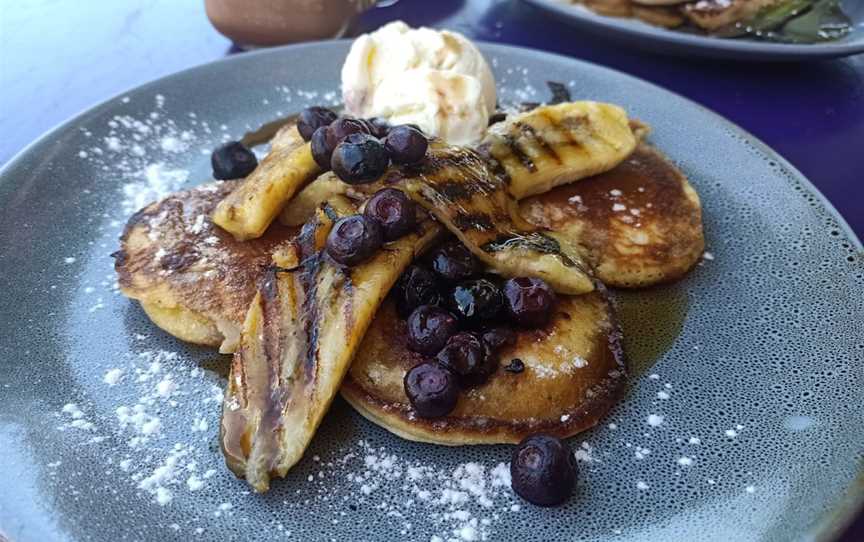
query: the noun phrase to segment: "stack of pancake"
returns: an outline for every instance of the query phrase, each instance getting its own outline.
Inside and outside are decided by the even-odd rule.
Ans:
[[[180,339],[233,353],[222,422],[222,443],[229,466],[260,492],[267,489],[271,475],[282,476],[298,461],[337,391],[364,417],[404,438],[447,445],[511,443],[541,431],[566,438],[594,425],[621,396],[628,374],[608,288],[640,288],[681,278],[704,252],[700,200],[684,174],[647,142],[648,127],[627,118],[619,107],[578,101],[538,109],[506,119],[475,149],[455,149],[440,141],[430,146],[429,168],[390,175],[368,187],[347,185],[316,169],[294,124],[285,124],[274,137],[270,153],[247,179],[207,183],[151,204],[129,218],[115,262],[122,293],[138,301],[156,325]],[[454,411],[442,418],[424,419],[414,413],[402,387],[406,371],[424,359],[406,347],[405,325],[387,294],[403,268],[450,232],[475,252],[474,232],[461,227],[458,213],[479,204],[511,227],[551,241],[557,250],[533,254],[517,248],[504,258],[484,254],[490,272],[505,274],[532,272],[556,277],[560,299],[548,327],[517,331],[517,342],[500,353],[501,366],[484,385],[464,391]],[[397,183],[427,210],[416,232],[389,244],[368,262],[346,270],[321,257],[322,241],[336,217],[354,213],[381,183]],[[425,204],[417,194],[425,194],[468,177],[485,188],[472,200]],[[513,358],[521,359],[525,370],[516,375],[502,369]],[[462,170],[467,157],[487,165]]]

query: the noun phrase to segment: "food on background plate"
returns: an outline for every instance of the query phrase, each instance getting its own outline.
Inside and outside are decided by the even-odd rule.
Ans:
[[[581,4],[601,15],[617,17],[634,17],[653,25],[688,32],[702,32],[719,38],[745,38],[784,43],[814,43],[838,40],[847,35],[852,29],[852,22],[842,9],[841,0],[560,0],[569,4]]]
[[[513,490],[541,506],[562,502],[572,490],[569,450],[561,440],[593,426],[615,403],[625,388],[627,369],[610,294],[604,286],[641,287],[681,277],[698,259],[703,246],[699,198],[682,174],[645,141],[649,129],[613,104],[571,100],[566,87],[551,83],[554,105],[525,104],[514,110],[484,111],[484,131],[457,143],[445,134],[466,132],[458,126],[400,124],[398,113],[376,113],[372,118],[341,116],[323,107],[309,107],[277,132],[268,155],[250,172],[248,148],[230,143],[213,152],[214,173],[247,172],[246,178],[203,185],[149,205],[129,220],[115,261],[123,294],[140,301],[153,322],[178,338],[234,352],[223,409],[221,440],[228,466],[260,492],[300,460],[337,391],[363,416],[404,438],[449,445],[522,442],[511,466],[522,474]],[[378,55],[384,42],[430,70],[482,78],[485,61],[468,41],[456,34],[388,25],[391,37],[360,38],[352,49]],[[360,73],[351,54],[345,64],[355,90],[389,75]]]

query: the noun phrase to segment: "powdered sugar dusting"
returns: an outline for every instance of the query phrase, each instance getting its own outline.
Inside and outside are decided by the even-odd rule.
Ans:
[[[683,457],[679,457],[676,461],[678,465],[687,467],[692,466],[694,462],[692,458],[685,456],[681,456]]]
[[[358,491],[358,503],[372,505],[396,517],[419,513],[431,519],[441,530],[434,535],[443,540],[490,540],[493,533],[492,525],[504,514],[519,511],[517,499],[510,489],[511,482],[509,465],[502,462],[490,467],[476,462],[462,463],[451,470],[439,468],[403,458],[383,448],[374,448],[364,441],[360,441],[356,448],[336,463],[348,465],[362,460],[362,468],[346,474],[347,479]],[[382,495],[379,490],[386,484],[390,490]]]
[[[207,442],[215,436],[209,429],[215,426],[205,420],[218,420],[222,389],[206,381],[204,372],[196,367],[189,369],[187,361],[174,352],[162,350],[144,350],[128,358],[126,363],[105,371],[99,381],[106,391],[99,400],[108,402],[111,415],[90,418],[80,403],[66,403],[58,415],[66,420],[58,430],[80,429],[92,436],[86,442],[102,442],[109,434],[120,444],[105,453],[105,465],[121,474],[118,483],[128,483],[161,506],[168,506],[188,492],[206,490],[206,480],[217,471],[209,469],[202,473],[199,466],[209,454]],[[207,434],[185,431],[186,437],[176,441],[174,429],[189,424],[185,413],[190,407],[201,414],[197,426]]]
[[[190,173],[188,169],[189,151],[202,143],[204,138],[212,138],[212,131],[206,121],[199,121],[195,117],[171,118],[165,111],[166,98],[162,95],[154,95],[153,107],[149,112],[118,114],[107,120],[107,133],[100,141],[96,141],[79,151],[79,157],[88,161],[95,167],[117,179],[121,205],[120,211],[124,217],[182,187],[189,179]],[[121,99],[121,103],[127,104],[131,101]]]
[[[189,178],[189,171],[182,169],[174,169],[167,167],[163,162],[146,165],[144,169],[132,175],[132,179],[141,179],[131,181],[122,186],[123,197],[122,204],[124,213],[131,213],[141,208],[148,203],[155,201],[179,189]]]
[[[123,372],[120,368],[113,368],[106,372],[103,378],[103,382],[109,385],[109,386],[113,386],[117,384],[122,376]]]
[[[650,414],[647,418],[647,424],[653,427],[657,427],[663,424],[664,420],[664,416],[655,414]]]

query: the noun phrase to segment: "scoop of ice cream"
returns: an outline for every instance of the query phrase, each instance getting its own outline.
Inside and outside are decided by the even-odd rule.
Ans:
[[[341,74],[343,98],[348,113],[360,117],[383,116],[395,124],[417,124],[428,134],[439,136],[454,144],[468,144],[481,138],[496,104],[495,82],[489,66],[476,46],[461,34],[424,28],[413,29],[398,20],[356,39],[344,63]]]

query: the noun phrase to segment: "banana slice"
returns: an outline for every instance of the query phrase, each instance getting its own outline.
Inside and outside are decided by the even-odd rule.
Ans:
[[[497,272],[507,277],[528,276],[544,278],[557,292],[576,295],[593,291],[593,281],[578,249],[565,236],[542,230],[524,220],[519,213],[517,203],[508,193],[502,178],[490,170],[490,162],[469,148],[444,145],[434,141],[425,160],[418,165],[393,169],[374,183],[351,186],[331,174],[322,175],[298,194],[286,208],[281,219],[282,223],[295,224],[321,199],[342,195],[359,202],[386,186],[402,189],[455,235],[483,262]]]
[[[280,222],[285,225],[300,226],[308,220],[322,204],[335,196],[346,196],[352,199],[364,199],[380,187],[380,183],[373,183],[374,186],[364,185],[359,185],[355,187],[344,182],[334,172],[327,172],[322,174],[301,190],[286,204],[279,217]]]
[[[325,239],[335,220],[344,215],[356,213],[356,208],[343,198],[335,198],[317,212],[313,220],[305,225],[293,246],[294,255],[282,250],[274,255],[275,267],[267,274],[251,304],[244,323],[239,348],[233,357],[223,410],[221,441],[227,464],[239,476],[244,477],[257,492],[268,490],[271,476],[284,476],[301,457],[337,392],[350,363],[378,308],[393,284],[415,256],[437,237],[441,229],[431,220],[422,222],[417,231],[387,245],[368,261],[348,269],[332,264],[322,251]],[[295,264],[287,269],[278,265]]]
[[[421,164],[403,170],[404,179],[402,185],[409,196],[425,208],[483,262],[497,272],[507,277],[530,276],[542,278],[558,292],[566,294],[580,294],[592,291],[594,287],[592,278],[577,249],[559,235],[536,228],[520,217],[516,201],[508,194],[503,180],[489,170],[488,162],[476,152],[462,147],[433,148]]]
[[[492,125],[478,148],[481,154],[491,157],[500,165],[498,173],[505,178],[509,193],[517,199],[549,191],[554,187],[609,170],[625,159],[635,148],[637,140],[625,111],[616,105],[590,101],[578,101],[537,107],[525,113],[508,117],[505,121]]]
[[[288,125],[277,135],[278,145],[274,144],[271,151],[237,189],[220,202],[212,216],[212,220],[239,240],[251,239],[261,237],[269,225],[277,216],[286,202],[290,200],[301,188],[320,173],[320,168],[312,157],[310,145],[302,140],[295,125]]]

